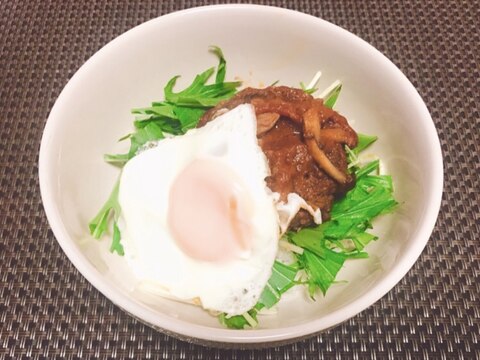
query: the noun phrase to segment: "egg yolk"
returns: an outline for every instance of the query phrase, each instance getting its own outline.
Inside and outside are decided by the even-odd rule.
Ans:
[[[250,220],[252,216],[253,206],[251,197],[241,179],[232,169],[219,161],[206,159],[197,159],[188,164],[179,174],[173,183],[170,190],[167,220],[169,229],[178,246],[185,254],[194,259],[213,262],[222,261],[246,256],[252,248],[252,226]]]

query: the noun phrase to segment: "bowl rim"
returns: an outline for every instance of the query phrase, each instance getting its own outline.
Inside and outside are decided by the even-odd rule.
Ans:
[[[47,219],[58,242],[68,258],[86,279],[105,296],[122,309],[157,329],[161,328],[170,334],[180,334],[183,339],[190,338],[216,343],[248,344],[276,342],[299,338],[314,334],[340,324],[361,312],[376,302],[393,288],[406,274],[420,256],[430,237],[435,225],[440,208],[443,189],[443,162],[439,138],[432,119],[425,104],[415,88],[401,71],[384,55],[370,44],[346,30],[323,19],[293,10],[271,6],[244,4],[225,4],[196,7],[167,14],[150,20],[136,26],[112,40],[89,58],[76,72],[68,82],[58,97],[48,117],[41,140],[39,155],[39,180],[41,196]],[[273,329],[236,330],[217,328],[194,324],[155,312],[139,302],[128,297],[124,292],[110,285],[98,275],[98,270],[84,257],[75,244],[75,240],[69,236],[59,210],[54,201],[53,187],[50,180],[51,176],[49,171],[55,159],[55,152],[50,145],[55,134],[56,129],[62,120],[57,113],[67,90],[76,84],[80,74],[88,71],[100,54],[122,43],[127,34],[140,31],[149,24],[187,15],[215,11],[227,11],[234,12],[240,10],[259,11],[299,18],[305,21],[320,25],[345,37],[349,37],[388,65],[399,83],[413,98],[421,119],[428,130],[428,142],[431,152],[435,155],[431,160],[434,173],[430,175],[431,182],[429,188],[431,202],[426,205],[422,222],[411,236],[417,239],[406,251],[398,263],[376,284],[365,294],[341,308],[321,318],[306,323]]]

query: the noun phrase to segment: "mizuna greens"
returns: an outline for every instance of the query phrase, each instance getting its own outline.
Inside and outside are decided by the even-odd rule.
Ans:
[[[152,102],[150,107],[132,109],[131,111],[135,116],[134,126],[136,131],[119,140],[130,139],[131,143],[129,151],[125,154],[105,155],[105,161],[121,166],[137,154],[138,149],[150,141],[155,141],[164,138],[164,133],[175,135],[181,135],[190,129],[194,128],[205,111],[222,101],[229,98],[235,94],[242,82],[225,82],[226,62],[220,48],[212,46],[211,51],[218,57],[219,61],[217,68],[210,68],[197,75],[191,85],[176,94],[173,89],[179,76],[173,77],[164,88],[164,101]],[[208,80],[215,74],[215,83],[207,84]]]
[[[275,260],[271,276],[256,305],[243,315],[228,317],[223,313],[218,316],[220,322],[228,328],[241,329],[258,325],[258,313],[264,309],[269,309],[276,305],[286,291],[297,285],[306,285],[312,299],[320,291],[324,296],[336,279],[346,260],[368,258],[365,247],[377,237],[369,232],[372,227],[372,221],[378,216],[392,211],[397,204],[393,196],[393,184],[390,176],[379,174],[379,159],[363,165],[357,156],[375,141],[378,137],[358,134],[358,145],[352,149],[346,147],[349,171],[355,174],[357,184],[342,199],[334,203],[331,213],[331,220],[312,228],[305,228],[297,232],[287,232],[282,240],[292,247],[295,261],[289,265]],[[153,102],[150,107],[133,109],[135,131],[119,140],[130,140],[130,148],[126,154],[105,154],[105,161],[121,167],[150,142],[163,139],[166,135],[181,135],[195,127],[205,111],[222,101],[230,98],[236,93],[241,82],[225,82],[226,68],[226,61],[220,48],[212,46],[211,50],[218,58],[217,68],[210,68],[197,75],[191,84],[182,91],[174,92],[174,87],[179,76],[173,77],[164,88],[164,101]],[[123,256],[124,252],[121,242],[121,235],[117,223],[121,210],[118,201],[119,180],[118,179],[109,197],[99,212],[89,224],[89,229],[92,236],[97,239],[108,233],[112,234],[111,252]],[[333,108],[341,91],[342,86],[341,82],[335,82],[320,95],[327,107]],[[321,74],[319,71],[307,87],[301,82],[301,88],[308,93],[314,93]],[[210,84],[206,83],[215,73],[215,81]]]

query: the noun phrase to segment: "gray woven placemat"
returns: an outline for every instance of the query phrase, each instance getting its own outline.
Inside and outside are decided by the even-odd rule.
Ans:
[[[351,320],[318,336],[288,346],[259,350],[219,350],[185,343],[151,329],[122,312],[88,283],[69,262],[61,250],[47,224],[39,195],[37,157],[42,132],[48,113],[60,91],[79,66],[107,42],[133,26],[160,15],[179,9],[209,3],[190,1],[151,1],[133,2],[113,1],[25,2],[0,0],[0,279],[0,359],[106,358],[221,359],[394,358],[467,359],[480,358],[480,266],[479,219],[480,57],[480,3],[476,1],[334,1],[269,1],[261,3],[292,8],[324,18],[353,32],[371,43],[398,65],[414,84],[428,105],[440,135],[445,163],[445,191],[438,223],[425,251],[408,275],[387,295],[374,305]]]

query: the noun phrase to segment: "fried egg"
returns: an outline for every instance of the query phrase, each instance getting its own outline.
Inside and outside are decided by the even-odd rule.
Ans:
[[[167,297],[197,303],[206,309],[234,315],[243,314],[254,306],[269,278],[278,247],[278,241],[281,232],[275,197],[266,185],[265,179],[269,174],[268,161],[257,143],[255,114],[251,105],[245,104],[225,113],[201,128],[188,131],[185,135],[164,139],[155,147],[147,149],[136,156],[127,163],[122,172],[119,191],[119,200],[122,211],[121,218],[122,243],[128,263],[139,280],[160,290]]]

